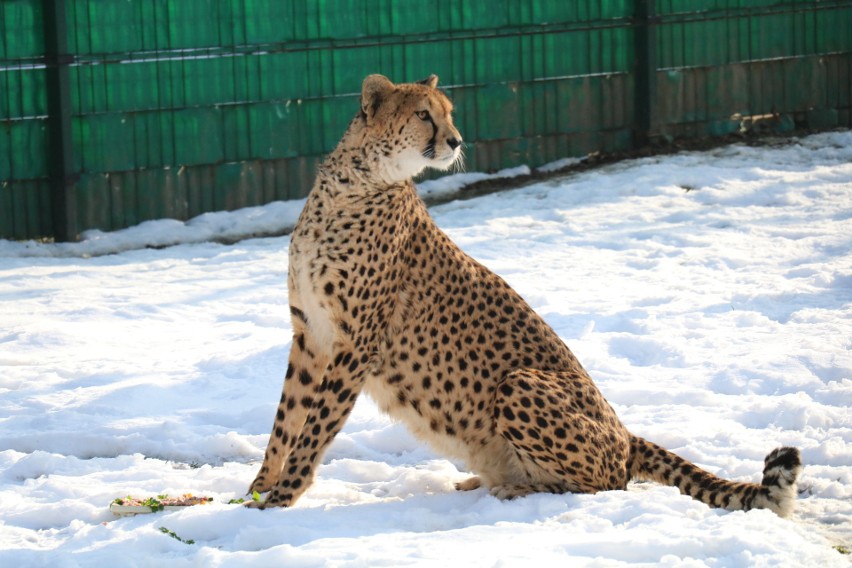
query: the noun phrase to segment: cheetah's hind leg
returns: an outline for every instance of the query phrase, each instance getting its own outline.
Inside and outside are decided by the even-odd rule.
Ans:
[[[587,375],[573,371],[551,372],[529,369],[517,369],[506,376],[500,383],[495,394],[495,413],[496,430],[511,446],[518,461],[516,475],[507,477],[490,488],[492,494],[503,499],[519,497],[535,492],[564,493],[595,493],[602,490],[625,489],[628,481],[627,460],[630,451],[629,434]]]

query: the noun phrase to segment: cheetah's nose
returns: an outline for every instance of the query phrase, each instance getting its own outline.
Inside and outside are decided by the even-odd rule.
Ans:
[[[447,139],[447,144],[449,145],[451,149],[455,150],[461,143],[461,141],[455,137],[451,137]]]

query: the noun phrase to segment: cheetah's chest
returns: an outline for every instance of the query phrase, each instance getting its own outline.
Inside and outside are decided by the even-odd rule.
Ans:
[[[329,347],[354,341],[354,335],[366,335],[374,352],[393,311],[397,294],[393,281],[398,278],[395,238],[399,233],[394,216],[399,208],[385,199],[378,202],[365,200],[356,206],[343,207],[333,201],[325,204],[317,199],[308,202],[293,234],[289,257],[290,275],[289,282],[291,301],[305,313],[309,330],[318,342]]]
[[[331,347],[336,339],[333,308],[327,296],[322,290],[324,277],[323,273],[328,271],[329,260],[323,251],[319,240],[314,237],[314,229],[309,224],[300,222],[293,233],[289,256],[289,273],[288,283],[291,306],[296,307],[303,312],[306,318],[308,330],[316,340],[319,345]]]

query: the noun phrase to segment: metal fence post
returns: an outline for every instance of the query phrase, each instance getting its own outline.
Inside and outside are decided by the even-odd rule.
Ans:
[[[73,168],[73,152],[71,128],[71,106],[69,86],[69,66],[73,59],[68,53],[66,8],[64,0],[42,0],[44,20],[46,77],[48,120],[48,154],[52,210],[53,232],[55,241],[75,241],[78,237],[77,205],[74,189],[76,178]]]
[[[656,19],[655,0],[635,0],[634,7],[634,51],[635,55],[634,78],[634,122],[633,141],[634,147],[642,147],[649,143],[654,122],[654,113],[656,93],[656,69],[657,65],[656,46]]]

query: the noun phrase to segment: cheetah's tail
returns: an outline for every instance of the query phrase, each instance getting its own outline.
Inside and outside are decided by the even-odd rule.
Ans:
[[[802,469],[799,450],[792,447],[783,447],[775,449],[765,457],[762,483],[758,484],[725,480],[701,469],[688,461],[661,447],[636,436],[631,436],[629,471],[632,478],[655,481],[664,484],[678,487],[681,492],[709,505],[730,510],[747,510],[757,508],[768,508],[784,518],[793,512],[797,495],[796,480]]]

